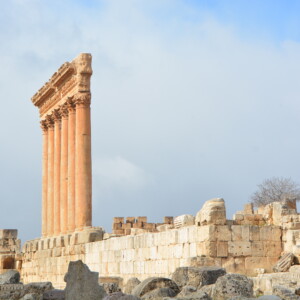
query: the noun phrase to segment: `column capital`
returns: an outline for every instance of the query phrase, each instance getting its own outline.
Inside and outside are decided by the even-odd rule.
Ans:
[[[61,119],[61,116],[60,109],[54,109],[52,113],[52,116],[55,123],[60,123]]]
[[[68,97],[67,102],[66,101],[67,108],[69,113],[75,112],[76,106],[75,107],[74,97]]]
[[[68,105],[67,103],[63,103],[65,104],[61,105],[59,109],[60,109],[61,118],[64,119],[66,119],[67,118],[69,113],[68,109]]]
[[[41,121],[40,122],[40,126],[43,132],[43,133],[47,133],[48,131],[48,127],[47,120],[43,120]]]
[[[46,121],[45,119],[48,129],[54,129],[54,119],[52,115],[47,115],[46,117]]]
[[[90,106],[91,100],[91,94],[89,93],[78,93],[74,96],[76,107],[86,107]]]

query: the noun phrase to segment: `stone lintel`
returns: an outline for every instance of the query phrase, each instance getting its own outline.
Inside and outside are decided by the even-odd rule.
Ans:
[[[52,111],[60,105],[66,102],[67,99],[71,97],[80,92],[83,93],[90,93],[90,78],[92,74],[91,59],[91,54],[85,53],[81,53],[71,62],[67,62],[62,65],[52,76],[49,81],[45,83],[43,87],[31,98],[33,104],[39,108],[40,114],[41,119],[44,119],[47,114]]]

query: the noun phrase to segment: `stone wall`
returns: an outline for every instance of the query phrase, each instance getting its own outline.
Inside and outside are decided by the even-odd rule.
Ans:
[[[10,269],[21,269],[21,263],[22,259],[20,246],[21,246],[20,240],[18,238],[18,231],[15,229],[4,229],[0,230],[0,273],[2,273]]]
[[[252,275],[256,274],[256,268],[263,268],[268,272],[272,271],[272,267],[277,261],[282,251],[281,234],[281,228],[277,226],[228,225],[220,225],[190,226],[154,233],[148,233],[118,237],[111,237],[105,240],[91,242],[91,235],[81,232],[53,238],[33,240],[24,244],[23,251],[22,279],[24,283],[36,281],[51,281],[55,287],[60,288],[64,286],[63,276],[66,272],[69,261],[80,259],[88,265],[91,270],[99,272],[99,277],[108,276],[122,277],[125,282],[131,277],[137,277],[141,280],[151,276],[163,276],[168,277],[179,266],[194,266],[215,265],[225,267],[228,272],[234,272]]]

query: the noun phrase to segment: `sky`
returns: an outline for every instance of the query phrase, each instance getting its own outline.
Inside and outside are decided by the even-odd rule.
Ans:
[[[41,236],[41,205],[42,139],[38,111],[30,99],[64,62],[73,60],[79,53],[86,52],[93,55],[92,98],[93,219],[93,225],[103,227],[111,233],[112,219],[117,216],[147,216],[149,222],[161,222],[164,216],[196,215],[206,200],[217,197],[225,198],[228,219],[248,202],[260,182],[269,177],[290,177],[300,184],[300,5],[300,1],[258,0],[102,0],[10,0],[1,2],[0,19],[0,86],[1,96],[0,141],[0,228],[17,228],[22,242]]]

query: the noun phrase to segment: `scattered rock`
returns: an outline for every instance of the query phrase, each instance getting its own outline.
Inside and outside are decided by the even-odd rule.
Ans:
[[[47,291],[53,290],[54,289],[51,282],[34,282],[36,283],[31,283],[24,285],[24,287],[22,291],[23,295],[32,293],[33,294],[42,294]]]
[[[68,271],[64,278],[66,283],[65,294],[65,300],[81,300],[85,299],[92,300],[99,300],[105,297],[106,293],[102,287],[98,283],[98,272],[91,272],[87,266],[80,260],[74,261],[69,263]]]
[[[196,291],[196,292],[190,294],[184,297],[179,297],[179,295],[178,294],[176,298],[163,298],[163,300],[211,300],[211,298],[204,292],[200,291]]]
[[[14,270],[10,270],[0,275],[0,284],[16,284],[20,282],[20,273],[18,271]]]
[[[138,279],[139,278],[133,277],[129,279],[128,280],[125,286],[124,287],[124,293],[127,294],[131,294],[134,288],[142,282]]]
[[[287,253],[282,256],[273,268],[274,272],[284,272],[288,271],[291,266],[292,266],[294,259],[294,254],[292,253]]]
[[[176,283],[172,280],[168,278],[156,277],[151,277],[143,281],[137,286],[133,289],[132,294],[137,297],[142,297],[146,294],[156,289],[163,288],[169,288],[173,290],[175,295],[171,297],[173,297],[178,294],[180,290]]]
[[[214,287],[215,284],[209,284],[211,285],[206,285],[200,288],[199,291],[205,292],[210,298],[212,295],[212,291]]]
[[[195,221],[195,224],[199,226],[202,225],[207,225],[211,224],[218,225],[225,225],[226,223],[226,212],[224,199],[220,198],[215,198],[205,202],[201,210],[197,213]]]
[[[177,295],[177,299],[179,296],[179,298],[181,297],[185,297],[191,294],[196,292],[197,290],[198,289],[193,286],[187,285],[188,286],[184,286],[181,290],[181,292]]]
[[[186,226],[194,225],[195,223],[195,217],[192,215],[185,214],[185,215],[178,216],[174,218],[174,227],[176,228],[180,228]]]
[[[145,294],[141,297],[144,300],[155,300],[162,299],[165,297],[174,297],[178,294],[174,291],[174,289],[168,287],[164,287],[162,288],[158,288],[151,291]]]
[[[132,295],[125,294],[121,292],[117,292],[110,294],[104,297],[103,300],[138,300],[141,299],[137,297]]]
[[[263,300],[281,300],[281,298],[275,295],[264,295],[259,297],[256,299]]]
[[[251,298],[253,295],[253,281],[245,276],[244,275],[236,274],[226,274],[226,275],[219,277],[216,282],[212,290],[212,298],[215,300],[219,300],[230,299],[237,296],[241,296]]]
[[[272,291],[273,294],[279,297],[284,300],[299,300],[300,298],[300,296],[299,296],[294,293],[289,289],[283,286],[277,285],[278,286],[273,286]]]
[[[178,267],[172,275],[172,280],[176,282],[180,289],[181,288],[186,285],[193,286],[197,289],[201,288],[203,286],[207,285],[214,284],[219,277],[225,275],[227,271],[223,268],[217,267]]]
[[[114,293],[122,291],[121,290],[118,284],[114,282],[115,283],[100,283],[99,285],[103,287],[106,293],[109,294]]]
[[[43,296],[42,294],[30,293],[25,295],[21,298],[19,299],[21,300],[43,300]]]
[[[65,299],[65,291],[63,290],[54,289],[49,291],[48,291],[43,294],[43,300],[61,300]]]

